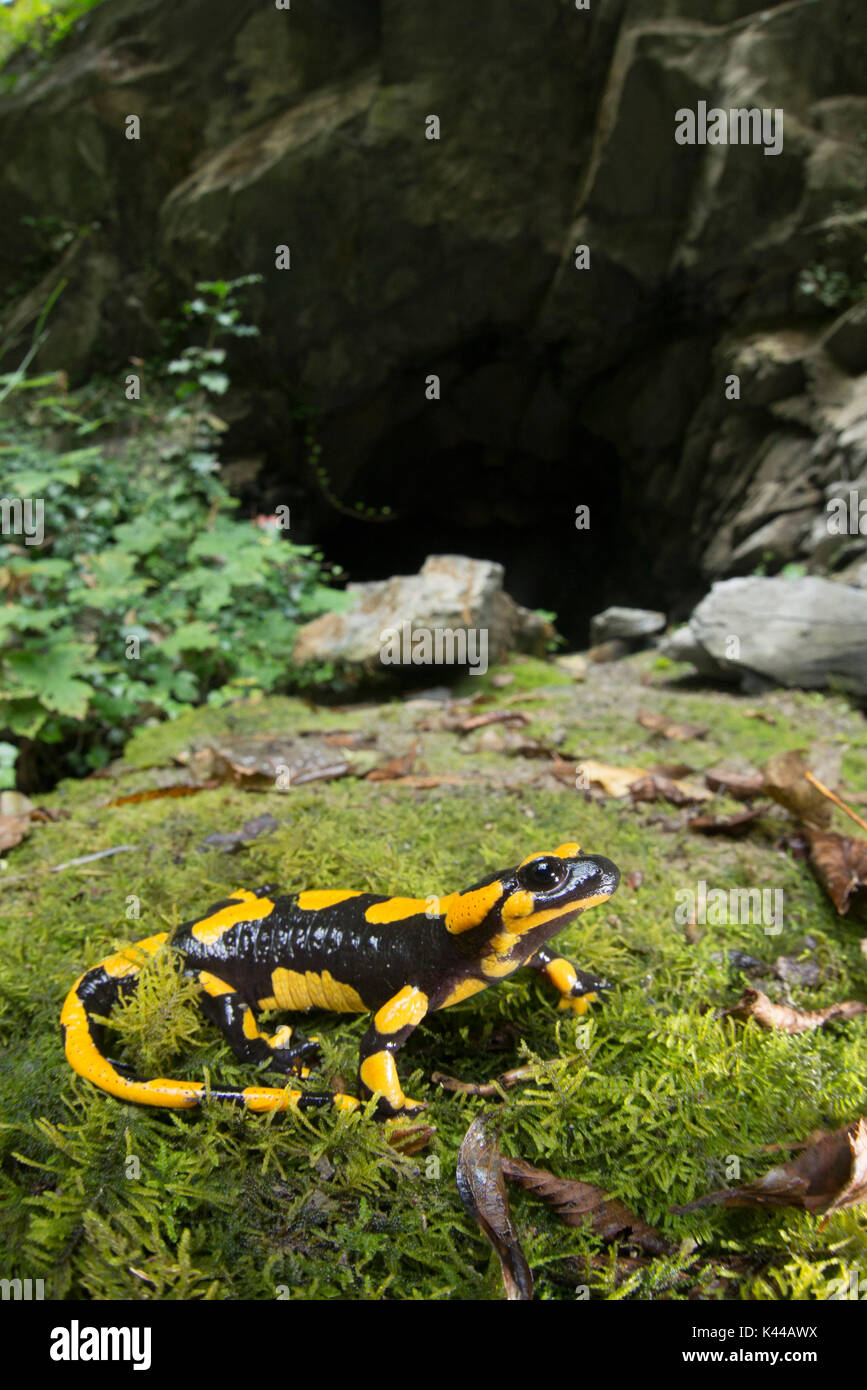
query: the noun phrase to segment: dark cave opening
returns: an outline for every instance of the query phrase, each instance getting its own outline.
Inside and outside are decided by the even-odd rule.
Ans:
[[[620,492],[620,464],[612,449],[596,440],[582,440],[567,459],[545,460],[518,451],[504,452],[480,465],[478,447],[466,445],[415,460],[404,458],[403,477],[376,476],[376,501],[387,497],[397,515],[393,521],[367,522],[333,510],[321,514],[311,536],[329,560],[342,566],[351,580],[370,580],[417,572],[429,554],[455,553],[497,561],[505,567],[505,591],[526,607],[554,612],[557,628],[571,647],[587,646],[590,617],[612,602],[652,607],[663,593],[646,578],[651,560],[639,536],[628,534]]]

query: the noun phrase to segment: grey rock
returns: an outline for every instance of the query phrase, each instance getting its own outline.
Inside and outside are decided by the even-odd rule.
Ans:
[[[638,608],[611,606],[591,619],[590,630],[591,644],[597,644],[616,639],[631,642],[641,642],[663,631],[666,625],[665,613]]]
[[[515,603],[502,589],[504,570],[500,564],[460,556],[429,556],[418,575],[348,585],[348,592],[357,600],[347,612],[326,614],[301,628],[295,641],[294,660],[298,665],[312,660],[333,661],[371,673],[406,674],[407,668],[417,675],[432,665],[442,672],[449,666],[463,666],[449,657],[462,642],[472,658],[478,658],[484,649],[488,666],[494,664],[513,649],[543,653],[553,630],[545,619]],[[411,653],[414,633],[444,634],[439,651],[445,659],[429,662],[406,662]],[[402,659],[393,662],[382,659],[390,644]],[[446,633],[460,634],[460,639],[447,638]],[[471,630],[476,634],[474,642],[467,637]],[[437,656],[436,639],[430,654]]]
[[[717,582],[693,612],[688,625],[696,644],[733,675],[752,673],[781,685],[811,689],[836,685],[867,695],[867,592],[813,576],[795,579],[749,577]]]

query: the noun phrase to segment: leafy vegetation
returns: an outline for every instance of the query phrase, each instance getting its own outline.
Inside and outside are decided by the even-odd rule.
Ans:
[[[25,47],[42,54],[62,39],[80,17],[101,4],[104,0],[14,0],[13,4],[4,4],[0,10],[0,66],[17,50]]]
[[[285,688],[303,678],[290,663],[298,623],[345,602],[342,592],[327,586],[321,557],[310,546],[296,545],[281,534],[288,519],[279,514],[255,524],[234,517],[237,504],[218,477],[217,436],[223,426],[209,401],[227,390],[226,352],[217,339],[245,335],[235,297],[252,276],[238,281],[203,283],[184,313],[188,322],[205,325],[204,342],[188,346],[168,363],[167,374],[184,376],[174,405],[150,387],[148,407],[137,404],[134,380],[128,377],[126,398],[115,382],[68,393],[62,374],[30,378],[14,372],[0,379],[0,390],[15,406],[0,452],[5,499],[25,509],[4,517],[0,556],[0,738],[60,745],[69,770],[82,771],[105,763],[144,718],[173,716],[204,700],[220,703],[253,685],[262,690]],[[304,674],[303,680],[328,680],[333,672],[325,666]]]

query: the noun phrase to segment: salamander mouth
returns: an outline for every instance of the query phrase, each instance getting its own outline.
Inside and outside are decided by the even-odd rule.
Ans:
[[[571,891],[581,898],[590,898],[599,902],[609,897],[617,890],[620,880],[620,869],[609,859],[600,855],[582,855],[571,862],[570,885]]]

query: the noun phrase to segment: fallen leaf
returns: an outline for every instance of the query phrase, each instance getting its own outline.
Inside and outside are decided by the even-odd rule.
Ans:
[[[516,710],[494,710],[486,713],[470,716],[454,722],[451,727],[464,734],[492,724],[510,722],[525,725],[531,723],[530,718],[526,713]]]
[[[867,1122],[862,1118],[807,1145],[798,1157],[766,1173],[762,1178],[738,1188],[717,1191],[684,1205],[670,1208],[673,1213],[682,1214],[707,1205],[722,1205],[740,1207],[796,1207],[812,1213],[823,1213],[828,1216],[835,1211],[856,1205],[867,1198]]]
[[[631,786],[648,775],[645,769],[632,766],[618,767],[591,760],[584,760],[572,769],[572,781],[574,786],[577,773],[582,773],[589,783],[599,785],[609,796],[624,797],[629,794]]]
[[[848,1001],[817,1010],[801,1010],[785,1005],[774,1003],[760,990],[748,987],[734,1006],[723,1011],[723,1015],[755,1020],[763,1028],[783,1031],[789,1033],[799,1033],[823,1026],[837,1019],[850,1019],[867,1012],[867,1005],[859,1001]]]
[[[220,784],[216,781],[191,784],[175,784],[163,787],[153,788],[113,799],[103,804],[107,807],[117,807],[123,805],[140,803],[167,797],[177,798],[193,795],[203,790],[215,788]]]
[[[744,717],[762,721],[772,726],[776,726],[777,722],[776,718],[765,711],[756,709],[743,710]]]
[[[513,1181],[551,1205],[559,1221],[570,1227],[588,1226],[606,1242],[620,1241],[625,1244],[636,1246],[649,1254],[663,1254],[667,1248],[659,1234],[619,1200],[608,1196],[604,1190],[593,1184],[560,1178],[525,1161],[502,1156],[502,1170],[508,1180]]]
[[[414,742],[406,754],[396,757],[385,763],[373,769],[366,774],[365,781],[388,781],[397,780],[405,777],[413,771],[418,745]]]
[[[637,715],[637,721],[645,728],[668,739],[682,741],[704,737],[708,732],[708,727],[691,723],[672,721],[668,716],[650,711],[640,710]]]
[[[643,882],[644,878],[644,874],[642,870],[638,869],[627,874],[623,880],[626,887],[633,891],[637,891]]]
[[[664,800],[675,805],[685,805],[709,799],[713,794],[704,787],[681,780],[675,780],[656,774],[651,774],[632,784],[628,791],[634,802]]]
[[[414,1155],[426,1147],[436,1132],[436,1127],[428,1124],[419,1124],[390,1129],[387,1142],[393,1147],[406,1155]]]
[[[711,815],[704,815],[692,818],[687,823],[689,829],[698,833],[709,834],[722,834],[732,836],[740,836],[748,833],[751,824],[766,811],[766,806],[761,806],[727,817],[715,817]]]
[[[773,756],[765,765],[763,790],[793,815],[801,824],[812,830],[827,830],[831,824],[832,804],[805,777],[808,766],[806,750],[790,750]],[[830,760],[820,753],[810,752],[809,770],[814,771],[813,763],[823,764],[823,771]],[[820,779],[827,785],[833,785],[838,775],[831,769]]]
[[[704,776],[708,787],[715,792],[723,792],[737,800],[750,800],[762,793],[765,779],[761,771],[742,773],[719,768],[706,770]]]
[[[499,1148],[490,1131],[488,1116],[480,1115],[471,1123],[459,1151],[456,1170],[457,1187],[464,1207],[478,1224],[496,1252],[500,1262],[507,1301],[530,1301],[533,1295],[533,1280],[529,1265],[523,1252],[511,1213]]]
[[[826,890],[840,915],[845,915],[854,901],[861,905],[867,884],[867,841],[827,831],[811,830],[808,835],[810,858],[814,872],[822,885]]]

